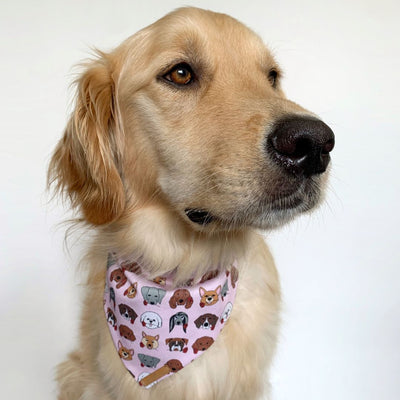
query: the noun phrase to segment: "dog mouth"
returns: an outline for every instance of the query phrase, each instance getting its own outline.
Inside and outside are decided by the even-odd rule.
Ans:
[[[199,225],[207,225],[213,221],[216,218],[207,211],[203,209],[196,209],[187,208],[185,211],[186,216],[193,222]]]
[[[224,228],[251,226],[262,229],[274,228],[282,225],[294,218],[295,216],[308,211],[315,207],[320,201],[322,190],[320,179],[318,177],[299,180],[288,185],[277,183],[273,192],[260,192],[251,199],[247,203],[232,209],[226,213],[211,212],[205,208],[185,208],[185,214],[188,219],[195,224],[201,227],[206,227],[211,224],[213,226],[217,224]]]

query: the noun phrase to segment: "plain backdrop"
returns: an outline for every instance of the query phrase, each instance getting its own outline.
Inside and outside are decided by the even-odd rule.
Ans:
[[[5,1],[0,2],[1,87],[0,94],[1,185],[0,230],[0,382],[2,399],[55,399],[54,367],[76,343],[79,312],[78,280],[73,272],[80,253],[80,238],[69,254],[62,248],[66,225],[57,225],[69,216],[60,204],[50,202],[45,190],[46,168],[52,151],[63,130],[69,113],[72,93],[68,86],[73,78],[73,65],[88,56],[91,45],[106,50],[118,45],[125,38],[178,6],[194,5],[230,14],[254,29],[272,49],[285,72],[284,88],[289,98],[318,114],[335,131],[337,144],[333,154],[333,166],[326,202],[313,215],[301,217],[285,229],[266,233],[280,272],[284,301],[279,349],[271,372],[274,400],[398,400],[400,396],[400,270],[399,207],[400,101],[400,45],[399,2],[386,0],[286,1],[175,1],[171,0],[121,1]]]

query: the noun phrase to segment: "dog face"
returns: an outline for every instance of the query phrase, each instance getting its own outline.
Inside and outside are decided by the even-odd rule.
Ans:
[[[174,315],[170,317],[169,326],[169,333],[173,330],[175,326],[182,326],[183,331],[186,333],[186,330],[188,325],[189,319],[187,314],[182,312],[179,312]]]
[[[127,320],[128,320],[133,324],[137,316],[136,312],[130,307],[124,304],[120,304],[119,307],[119,309],[121,316]]]
[[[227,230],[249,226],[266,229],[278,226],[315,206],[320,200],[334,139],[332,131],[313,114],[287,99],[282,92],[280,67],[257,35],[236,20],[225,15],[187,7],[170,14],[129,38],[110,54],[100,53],[78,80],[78,94],[75,111],[57,148],[50,167],[50,179],[58,182],[59,188],[70,195],[73,205],[80,208],[86,220],[94,224],[102,224],[122,218],[138,203],[145,204],[148,200],[171,211],[195,230]]]
[[[214,339],[211,337],[205,336],[196,340],[192,346],[193,350],[193,351],[195,354],[199,351],[204,351],[208,349],[214,342]]]
[[[128,297],[129,298],[135,298],[137,291],[137,283],[136,281],[133,285],[129,286],[129,288],[125,290],[124,295]]]
[[[175,372],[174,373],[182,369],[183,367],[182,363],[178,360],[174,359],[170,360],[164,365],[166,365],[170,368],[171,372]]]
[[[160,285],[165,286],[166,284],[166,278],[164,277],[159,276],[159,277],[154,278],[153,281],[154,282]]]
[[[142,332],[142,340],[140,344],[141,347],[145,347],[149,350],[157,349],[159,345],[158,339],[159,341],[159,335],[154,336],[146,335],[146,333],[144,332]]]
[[[160,359],[150,356],[143,354],[138,354],[138,357],[141,362],[142,366],[145,366],[151,368],[156,368],[158,363],[159,363]]]
[[[117,282],[117,286],[115,287],[119,288],[123,286],[127,281],[127,278],[121,268],[119,268],[111,272],[110,280],[113,281]]]
[[[216,324],[218,320],[217,316],[213,314],[208,313],[203,315],[202,315],[195,320],[194,322],[196,327],[198,328],[214,330]]]
[[[141,290],[145,306],[148,303],[152,305],[161,304],[162,300],[164,297],[166,293],[166,291],[162,289],[152,287],[144,286],[141,289]]]
[[[146,312],[141,315],[141,316],[140,320],[143,326],[148,328],[150,329],[154,329],[162,327],[162,320],[160,316],[157,313],[153,312]]]
[[[119,329],[120,335],[126,339],[131,341],[135,341],[136,339],[136,338],[132,330],[128,327],[124,325],[120,325]]]
[[[187,347],[185,347],[188,343],[188,339],[184,338],[167,338],[165,342],[171,352],[172,351],[187,352]]]
[[[183,306],[187,309],[191,307],[193,303],[193,299],[190,294],[190,292],[186,289],[179,289],[175,291],[173,295],[170,299],[169,304],[171,308],[175,308],[178,306]]]
[[[215,290],[211,290],[207,291],[202,287],[199,288],[199,292],[201,297],[200,304],[201,307],[214,305],[214,304],[218,302],[219,298],[219,294],[221,293],[221,286],[219,285]]]
[[[129,349],[123,346],[121,342],[119,340],[118,343],[118,352],[121,359],[128,361],[132,360],[133,354],[134,354],[134,350],[133,349]]]

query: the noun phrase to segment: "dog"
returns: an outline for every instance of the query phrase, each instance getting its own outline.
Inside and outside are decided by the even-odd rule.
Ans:
[[[174,309],[178,306],[183,306],[187,309],[191,307],[193,303],[193,299],[190,294],[190,292],[186,289],[179,289],[174,292],[172,297],[170,298],[169,303],[170,307]]]
[[[218,320],[217,316],[213,314],[208,313],[203,315],[202,315],[195,320],[194,322],[196,327],[198,328],[214,330],[216,324]]]
[[[208,349],[214,342],[213,338],[206,336],[205,336],[198,339],[193,343],[192,348],[195,355],[198,351],[204,351]]]
[[[135,311],[132,308],[125,304],[119,304],[119,310],[122,317],[127,320],[132,324],[134,323],[137,317],[137,315]]]
[[[145,287],[142,287],[141,291],[144,301],[143,300],[144,305],[150,304],[152,305],[161,304],[162,301],[166,293],[166,291],[165,290],[153,287],[143,286]]]
[[[173,332],[172,331],[175,327],[176,326],[181,326],[184,332],[186,333],[189,321],[189,318],[187,314],[183,312],[179,312],[171,316],[171,317],[169,321],[169,332]]]
[[[125,275],[124,270],[120,268],[114,270],[111,275],[111,281],[115,281],[118,282],[117,287],[118,288],[122,287],[127,281],[127,279]]]
[[[134,351],[133,349],[129,349],[123,346],[121,342],[119,340],[118,345],[118,353],[120,357],[121,358],[127,361],[133,360],[132,359],[134,353]]]
[[[167,338],[165,342],[169,349],[169,351],[177,351],[186,353],[187,351],[188,338]]]
[[[160,360],[156,357],[150,356],[143,354],[138,354],[138,358],[139,358],[143,366],[146,366],[150,368],[156,368]]]
[[[278,228],[321,203],[329,171],[330,153],[334,146],[334,135],[331,129],[314,114],[286,98],[281,87],[282,74],[280,66],[256,34],[236,20],[226,15],[194,8],[183,8],[173,12],[135,34],[109,53],[99,51],[94,59],[87,62],[78,80],[75,106],[62,138],[56,148],[49,166],[49,184],[66,196],[94,238],[88,249],[86,293],[78,348],[58,367],[59,399],[113,400],[156,399],[259,399],[268,395],[267,375],[275,349],[279,325],[280,287],[278,275],[271,255],[259,231]],[[105,318],[102,299],[104,293],[107,255],[111,250],[117,256],[140,261],[143,273],[151,279],[174,274],[172,283],[177,289],[182,282],[197,282],[211,271],[236,263],[240,280],[233,279],[236,286],[236,299],[228,321],[224,318],[223,332],[200,357],[148,389],[138,384],[121,361],[110,334],[115,334],[112,309]],[[143,353],[133,355],[134,362],[139,356],[150,374],[159,362]],[[180,326],[195,329],[194,321],[181,317],[170,321],[171,331],[180,320]],[[160,302],[163,293],[150,290],[143,294],[144,301]],[[199,304],[197,298],[189,311]],[[141,321],[150,325],[150,317]]]
[[[119,327],[120,335],[126,339],[133,342],[134,340],[135,342],[136,338],[133,332],[130,328],[125,325],[120,325]]]
[[[219,296],[221,292],[221,287],[220,285],[214,290],[208,290],[208,291],[202,287],[199,288],[199,293],[201,298],[200,301],[200,306],[202,307],[207,306],[211,306],[218,302],[219,300]]]
[[[153,336],[148,335],[144,332],[142,332],[142,339],[140,345],[142,347],[144,347],[148,349],[149,350],[157,349],[159,345],[158,339],[159,341],[159,335]]]
[[[125,290],[124,295],[128,297],[129,298],[135,298],[135,297],[137,293],[137,282],[135,282]],[[114,295],[114,300],[115,298],[115,293]]]
[[[162,320],[160,316],[157,313],[148,311],[142,314],[140,318],[141,324],[142,322],[143,327],[146,327],[150,329],[154,329],[161,328],[162,326]]]

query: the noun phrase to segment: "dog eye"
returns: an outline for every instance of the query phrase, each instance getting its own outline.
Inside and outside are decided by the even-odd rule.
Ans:
[[[191,68],[188,64],[184,63],[180,63],[172,68],[172,69],[163,76],[164,79],[170,82],[180,86],[184,86],[189,84],[193,82],[194,78],[194,74]]]
[[[278,79],[278,71],[275,69],[271,69],[268,74],[268,79],[271,84],[273,88],[276,88]]]

